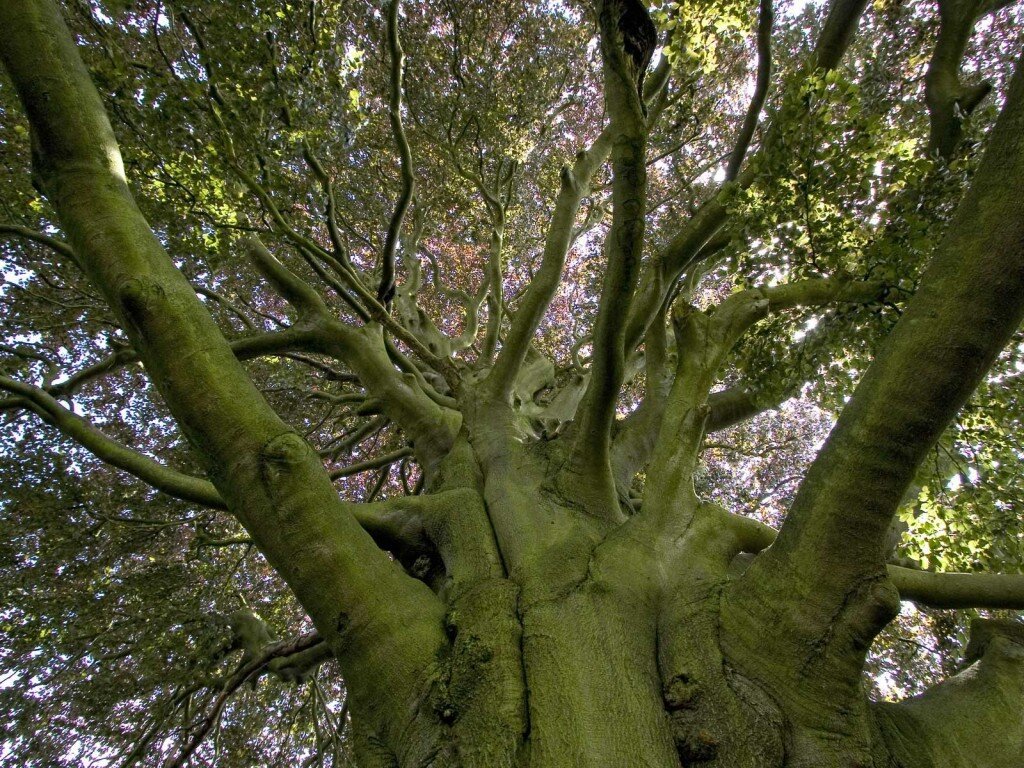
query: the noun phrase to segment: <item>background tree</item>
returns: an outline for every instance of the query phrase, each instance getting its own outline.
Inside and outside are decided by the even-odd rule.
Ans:
[[[1024,567],[1019,376],[1024,367],[1024,73],[1019,72],[1021,9],[1000,0],[944,0],[937,4],[835,0],[826,7],[723,2],[566,2],[212,3],[10,0],[0,5],[3,311],[0,382],[4,613],[2,762],[13,765],[707,766],[1020,766],[1024,748]]]

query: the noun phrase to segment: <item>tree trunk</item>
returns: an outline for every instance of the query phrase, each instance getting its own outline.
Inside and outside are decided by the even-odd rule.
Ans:
[[[708,766],[712,768],[815,766],[930,768],[940,766],[1020,768],[1024,733],[1019,703],[1024,695],[1024,635],[1014,623],[977,622],[967,666],[959,675],[921,697],[899,704],[871,704],[860,682],[850,687],[840,666],[822,661],[822,649],[797,643],[780,653],[750,656],[729,649],[755,647],[773,631],[723,607],[723,595],[736,588],[746,552],[757,551],[772,541],[768,530],[711,505],[699,505],[689,525],[655,534],[641,514],[621,526],[599,523],[575,509],[545,480],[559,457],[552,444],[516,445],[494,439],[494,421],[483,418],[483,438],[474,440],[472,419],[468,432],[476,451],[463,441],[442,469],[433,495],[447,501],[426,517],[424,534],[440,553],[448,578],[439,591],[449,606],[444,621],[452,649],[442,657],[420,707],[440,724],[432,745],[410,750],[424,756],[420,763],[363,750],[360,765],[513,766]],[[883,625],[896,609],[894,587],[887,583],[858,597],[862,607],[837,621],[830,643],[844,648],[844,660],[859,669],[870,641],[863,627]],[[778,615],[799,616],[802,598],[795,590],[773,604]],[[837,706],[823,713],[815,701],[824,691]],[[380,743],[373,733],[364,735],[368,744]]]
[[[652,417],[657,440],[633,443],[649,460],[642,507],[620,503],[613,469],[616,405],[632,343],[628,326],[643,246],[646,154],[642,76],[622,45],[626,1],[599,3],[611,137],[602,139],[612,160],[615,209],[590,378],[573,419],[556,439],[529,439],[511,397],[562,255],[558,247],[493,364],[460,378],[452,360],[437,367],[451,394],[436,393],[413,371],[398,372],[383,338],[386,311],[356,330],[341,323],[313,290],[257,246],[253,256],[266,277],[298,312],[295,328],[315,350],[344,360],[407,435],[427,479],[424,495],[373,506],[341,501],[315,451],[271,409],[146,222],[132,197],[110,123],[55,6],[41,0],[6,0],[0,7],[0,38],[5,63],[33,125],[36,173],[87,273],[103,294],[212,481],[189,483],[192,498],[212,499],[234,515],[295,594],[336,656],[346,682],[360,768],[553,768],[613,766],[747,768],[929,768],[933,766],[1021,768],[1024,751],[1024,636],[1018,624],[978,622],[967,669],[919,698],[901,704],[872,706],[863,689],[864,660],[873,638],[898,611],[899,591],[885,566],[881,542],[918,462],[973,389],[1024,315],[1024,205],[1012,186],[1024,175],[1024,70],[1018,73],[976,181],[922,285],[818,457],[780,534],[697,499],[691,478],[711,409],[707,395],[738,336],[775,307],[848,297],[849,286],[816,281],[738,292],[706,314],[683,306],[674,311],[678,370]],[[563,176],[566,206],[578,205],[592,159],[584,153]],[[829,20],[856,17],[865,3],[838,1]],[[844,36],[827,34],[818,58],[827,63]],[[701,247],[718,227],[713,222],[686,246]],[[739,555],[767,550],[746,572]],[[657,305],[633,325],[647,327]]]

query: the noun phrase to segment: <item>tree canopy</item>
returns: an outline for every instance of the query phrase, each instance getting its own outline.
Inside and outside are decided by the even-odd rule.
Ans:
[[[6,0],[0,12],[0,396],[0,638],[3,765],[384,765],[506,765],[495,757],[428,758],[395,745],[449,728],[458,743],[494,667],[521,665],[472,644],[491,635],[530,650],[528,610],[544,610],[559,585],[601,571],[600,546],[644,541],[664,572],[689,569],[661,551],[712,519],[723,537],[721,652],[794,718],[787,671],[758,669],[756,634],[768,656],[806,626],[805,647],[830,649],[849,633],[854,662],[821,649],[821,671],[883,703],[915,696],[961,670],[970,627],[1024,638],[1024,428],[1024,334],[1024,174],[1023,7],[1005,0],[777,2],[349,1]],[[524,665],[532,730],[491,690],[482,720],[550,742],[542,714],[555,708]],[[683,720],[666,692],[682,764],[712,760]],[[397,725],[427,667],[449,669],[431,682],[428,713]],[[806,722],[785,754],[819,755],[814,722]],[[787,591],[807,601],[799,619],[771,621]]]

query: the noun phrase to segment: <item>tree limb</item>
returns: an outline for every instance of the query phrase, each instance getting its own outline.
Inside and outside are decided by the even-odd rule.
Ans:
[[[411,149],[402,122],[402,99],[404,56],[398,32],[398,18],[401,0],[391,0],[388,7],[387,20],[387,40],[391,65],[389,103],[389,118],[394,138],[400,154],[402,183],[402,188],[390,221],[382,256],[382,271],[376,299],[386,308],[390,308],[395,289],[396,252],[404,218],[413,198],[415,187],[415,178],[413,173]]]
[[[963,608],[1024,610],[1024,574],[962,573],[922,571],[889,564],[887,568],[889,576],[899,591],[901,599],[934,608],[956,609]]]
[[[212,508],[225,509],[224,501],[211,483],[173,470],[147,457],[108,437],[86,420],[66,408],[42,389],[4,376],[0,376],[0,387],[23,398],[36,414],[84,447],[101,460],[127,472],[153,487],[171,496]]]
[[[253,234],[244,239],[243,244],[247,254],[260,272],[273,286],[281,296],[299,312],[300,318],[308,319],[329,314],[329,310],[322,298],[311,286],[288,269],[270,253],[258,237]]]
[[[524,359],[533,336],[558,287],[565,260],[572,241],[575,218],[582,200],[589,194],[590,180],[612,150],[612,131],[607,127],[588,149],[579,153],[573,166],[562,168],[560,189],[546,237],[541,264],[520,304],[510,330],[489,378],[489,384],[496,397],[507,397]]]
[[[620,27],[626,12],[621,0],[608,0],[600,3],[599,20],[606,104],[610,117],[612,176],[612,223],[605,244],[607,266],[604,275],[595,326],[590,380],[577,417],[577,430],[566,469],[569,474],[580,478],[576,490],[592,510],[607,509],[609,514],[618,514],[618,505],[610,461],[611,433],[615,405],[625,372],[624,336],[626,320],[637,282],[644,237],[647,183],[646,166],[646,116],[641,94],[645,62],[640,66],[626,52]],[[629,13],[650,20],[643,5],[636,2]]]
[[[82,266],[70,245],[60,240],[28,227],[11,224],[0,224],[0,235],[9,235],[33,241],[43,245],[69,260],[81,269]]]
[[[885,571],[886,543],[892,518],[921,461],[984,376],[1024,317],[1024,196],[1006,194],[1024,174],[1024,66],[1019,59],[1004,108],[993,129],[979,167],[912,299],[861,381],[800,486],[775,543],[755,559],[742,577],[725,588],[722,605],[723,648],[745,669],[754,657],[774,660],[758,673],[763,684],[793,705],[800,699],[808,759],[813,760],[829,748],[816,734],[840,716],[848,720],[862,699],[861,677],[866,651],[875,635],[898,611],[898,594]],[[829,679],[828,691],[811,687],[799,672],[813,663],[817,679]]]
[[[760,0],[760,7],[757,31],[757,43],[758,59],[755,89],[727,165],[725,175],[725,182],[735,181],[754,134],[768,92],[772,67],[771,56],[771,36],[774,18],[772,0]]]
[[[905,567],[889,563],[886,567],[889,578],[898,590],[902,600],[937,609],[997,609],[1024,610],[1024,574],[934,572]],[[753,519],[734,515],[729,520],[737,539],[738,551],[756,554],[768,549],[778,537],[778,530]]]
[[[925,76],[925,101],[929,111],[930,129],[928,148],[929,153],[936,153],[946,161],[951,160],[960,142],[963,122],[993,88],[991,82],[984,81],[969,87],[962,84],[960,78],[962,60],[976,23],[984,11],[986,4],[983,0],[943,0],[938,3],[939,17],[939,33]]]
[[[167,255],[131,196],[117,142],[100,99],[57,7],[47,0],[9,0],[0,5],[0,55],[26,111],[36,140],[33,160],[40,181],[75,252],[123,325],[170,411],[208,469],[226,503],[294,593],[341,661],[353,696],[373,700],[377,731],[385,742],[398,743],[417,715],[412,704],[435,669],[437,653],[447,642],[442,629],[443,606],[425,585],[401,571],[372,541],[340,500],[316,453],[274,413],[253,384],[191,286]],[[366,659],[383,651],[397,662],[382,669]]]
[[[970,640],[965,655],[969,667],[914,697],[898,703],[879,703],[874,706],[874,715],[893,760],[904,766],[925,760],[927,764],[961,767],[983,765],[1012,767],[1019,764],[1024,750],[1024,721],[1020,716],[1020,702],[1024,694],[1024,625],[1010,620],[975,619],[970,626]]]
[[[982,164],[922,280],[921,285],[865,375],[801,487],[773,552],[786,553],[789,563],[808,576],[827,559],[829,579],[840,593],[845,583],[881,566],[881,548],[890,520],[919,462],[976,386],[1024,316],[1024,200],[1004,191],[1024,174],[1024,66],[1019,65],[1005,107],[990,138]]]

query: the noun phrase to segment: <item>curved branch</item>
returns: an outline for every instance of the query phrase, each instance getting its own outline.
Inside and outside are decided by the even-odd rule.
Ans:
[[[401,164],[402,188],[390,221],[383,252],[381,280],[377,292],[377,301],[389,309],[395,290],[396,252],[403,222],[413,197],[415,188],[411,150],[402,121],[402,98],[404,55],[398,33],[398,20],[400,0],[391,0],[388,10],[387,23],[387,39],[391,64],[391,78],[389,100],[389,117],[395,141],[399,151]]]
[[[173,470],[147,457],[108,437],[86,420],[66,408],[42,389],[4,376],[0,376],[0,387],[21,397],[32,410],[44,420],[81,445],[103,461],[125,471],[158,490],[176,498],[217,509],[225,509],[226,505],[220,495],[211,483]]]
[[[960,142],[964,118],[971,113],[992,89],[992,82],[983,81],[971,87],[964,86],[960,79],[962,61],[973,30],[986,5],[985,0],[942,0],[939,5],[939,33],[925,77],[925,101],[929,111],[930,129],[928,149],[948,161],[952,158]]]
[[[874,715],[892,758],[901,765],[941,765],[956,768],[1008,768],[1019,765],[1024,749],[1024,719],[1020,715],[1024,692],[1024,625],[1011,621],[976,619],[971,623],[970,640],[964,656],[970,665],[959,673],[928,689],[920,695],[895,704],[881,703],[874,705]]]
[[[565,259],[573,239],[573,227],[580,204],[590,191],[590,180],[611,152],[612,132],[607,127],[588,149],[579,153],[573,166],[562,168],[561,185],[547,234],[541,264],[520,304],[508,335],[490,376],[490,383],[496,396],[506,398],[526,357],[529,345],[540,322],[558,287]]]
[[[71,261],[81,269],[82,265],[71,246],[65,242],[52,237],[31,228],[12,224],[0,224],[0,235],[9,235],[29,240],[43,245]]]
[[[768,92],[772,67],[771,54],[771,37],[774,15],[771,0],[761,0],[757,33],[758,64],[754,92],[726,168],[725,181],[729,182],[735,180],[754,134]]]
[[[260,272],[273,286],[281,296],[299,312],[300,317],[307,318],[322,315],[327,315],[329,311],[321,296],[307,283],[292,272],[273,256],[257,236],[251,235],[244,239],[243,244],[247,254]]]
[[[591,375],[577,418],[577,432],[566,468],[567,474],[580,479],[570,481],[586,506],[613,515],[618,515],[618,503],[610,462],[611,428],[614,418],[614,408],[625,373],[624,330],[636,287],[644,241],[647,184],[646,163],[647,130],[645,108],[641,101],[643,78],[650,52],[635,51],[648,56],[646,60],[638,62],[626,52],[620,25],[626,17],[626,5],[617,0],[600,2],[600,34],[606,104],[610,118],[612,177],[612,222],[605,244],[607,266],[603,278],[595,326]],[[628,3],[630,24],[653,26],[642,2]]]
[[[225,705],[232,695],[247,681],[277,659],[310,651],[322,647],[326,650],[326,646],[320,636],[315,632],[311,632],[289,641],[281,641],[266,648],[261,655],[245,664],[225,682],[212,707],[191,738],[176,756],[167,759],[163,764],[163,768],[181,768],[200,745],[217,722]]]
[[[800,306],[848,302],[861,303],[881,299],[887,291],[884,284],[876,282],[848,282],[826,279],[811,279],[778,286],[748,289],[734,294],[705,314],[685,305],[675,309],[673,317],[676,332],[678,360],[675,378],[657,428],[659,433],[653,447],[650,477],[647,492],[651,501],[645,504],[644,515],[660,518],[664,525],[697,508],[692,486],[692,476],[710,413],[709,391],[729,353],[742,335],[755,323],[770,313]]]

